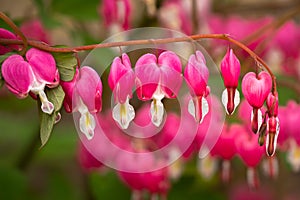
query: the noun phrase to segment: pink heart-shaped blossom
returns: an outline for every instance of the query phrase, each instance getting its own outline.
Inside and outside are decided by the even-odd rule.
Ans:
[[[0,45],[0,55],[3,55],[13,50],[17,50],[18,49],[18,45],[8,45],[6,46]],[[11,39],[17,39],[17,37],[11,32],[5,29],[1,28],[0,29],[0,38]]]
[[[255,108],[259,108],[262,107],[272,87],[272,80],[270,76],[267,72],[263,71],[256,76],[255,72],[250,72],[245,75],[242,81],[242,91],[245,97],[251,106]]]
[[[233,52],[233,50],[229,48],[226,54],[221,63],[221,71],[224,82],[225,87],[228,88],[237,88],[240,74],[240,67],[241,69],[240,63],[238,59]]]
[[[90,67],[86,66],[83,66],[85,67],[80,68],[79,75],[79,77],[75,86],[76,88],[77,93],[82,100],[83,102],[88,108],[90,112],[98,112],[101,110],[102,106],[102,98],[101,100],[102,94],[102,83],[100,78],[98,74],[95,70]]]
[[[59,80],[59,75],[58,70],[56,67],[56,63],[53,56],[49,53],[44,51],[39,50],[39,49],[32,48],[26,52],[26,58],[32,69],[37,79],[40,83],[44,83],[50,86],[54,87],[58,84]]]

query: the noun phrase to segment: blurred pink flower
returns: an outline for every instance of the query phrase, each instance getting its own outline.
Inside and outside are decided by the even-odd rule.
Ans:
[[[14,50],[18,50],[18,45],[5,45],[7,46],[0,45],[0,55],[3,55]],[[18,39],[13,33],[5,29],[1,28],[0,29],[0,38],[7,39]]]
[[[48,35],[47,31],[39,19],[32,19],[34,20],[24,21],[20,27],[20,28],[24,35],[29,39],[45,42],[45,43],[49,44],[51,43],[49,33]]]

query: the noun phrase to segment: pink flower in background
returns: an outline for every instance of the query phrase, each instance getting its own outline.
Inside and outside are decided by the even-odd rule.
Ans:
[[[135,84],[135,75],[131,67],[131,63],[129,58],[126,54],[122,54],[122,58],[116,57],[113,61],[108,78],[108,82],[110,87],[113,92],[115,101],[117,103],[113,109],[113,117],[118,124],[120,125],[122,129],[127,129],[130,122],[134,119],[135,115],[134,108],[129,104],[129,100],[132,96],[132,90]]]
[[[188,35],[192,34],[192,23],[190,11],[190,5],[191,1],[175,0],[166,0],[168,1],[164,1],[164,2],[158,13],[158,16],[161,23],[167,28],[173,29],[179,31],[181,31]]]
[[[264,148],[258,145],[258,135],[252,134],[246,131],[246,130],[241,124],[240,126],[236,126],[237,131],[239,134],[235,137],[237,137],[236,141],[237,153],[248,168],[247,175],[248,185],[255,188],[258,187],[258,178],[256,174],[255,169],[257,167],[261,160],[263,156],[264,152]]]
[[[20,28],[24,35],[29,39],[45,42],[45,43],[49,44],[51,43],[50,38],[50,37],[47,32],[43,25],[39,19],[35,19],[27,21],[23,22]]]
[[[78,150],[79,162],[82,168],[88,172],[92,170],[98,170],[103,167],[103,163],[102,163],[98,160],[88,151],[84,145],[80,142],[78,146]]]
[[[203,55],[200,51],[196,51],[196,54],[192,54],[189,59],[184,72],[184,76],[190,89],[190,92],[193,98],[189,103],[188,108],[189,112],[193,117],[194,115],[195,120],[200,123],[202,122],[205,116],[209,111],[208,103],[206,99],[209,93],[209,87],[207,86],[209,74],[208,68],[207,68],[205,59]]]
[[[181,75],[182,68],[180,60],[178,56],[174,53],[170,51],[166,51],[161,53],[158,58],[153,54],[148,53],[139,58],[136,64],[135,70],[136,78],[136,92],[139,99],[144,101],[148,100],[153,99],[151,106],[150,111],[152,118],[152,123],[158,127],[161,123],[163,119],[164,111],[163,105],[161,101],[164,97],[171,98],[175,98],[181,86],[182,80],[182,73]]]
[[[99,12],[104,20],[104,25],[108,28],[110,33],[112,34],[120,32],[124,30],[128,30],[130,27],[131,4],[129,0],[103,0],[101,5],[99,8]]]
[[[0,55],[3,55],[14,50],[18,50],[18,45],[5,45],[7,46],[0,45]],[[0,29],[0,38],[7,39],[17,39],[17,37],[11,32],[5,29],[1,28]]]
[[[253,107],[253,111],[251,117],[251,122],[252,132],[257,133],[262,123],[262,114],[260,109],[263,105],[272,87],[272,80],[270,76],[267,72],[263,71],[257,75],[253,72],[250,72],[245,75],[242,81],[242,91],[245,97],[249,104]]]
[[[42,104],[41,107],[42,111],[48,114],[52,114],[54,107],[52,103],[48,101],[47,97],[44,91],[45,86],[50,87],[56,87],[59,82],[59,75],[54,58],[51,54],[34,48],[33,48],[26,52],[26,61],[22,56],[18,55],[14,55],[10,56],[3,62],[2,69],[2,74],[5,80],[7,86],[9,90],[20,98],[24,98],[31,92],[39,96]]]
[[[226,54],[221,63],[221,71],[226,89],[223,91],[222,96],[222,102],[228,114],[231,115],[234,111],[238,105],[240,101],[240,98],[238,90],[237,90],[240,73],[240,67],[241,69],[240,63],[238,59],[234,54],[232,49],[228,49]]]
[[[98,74],[95,70],[88,66],[80,67],[78,78],[75,85],[74,92],[75,94],[73,104],[73,110],[78,111],[80,114],[79,124],[80,130],[89,140],[93,138],[94,134],[94,131],[96,127],[96,120],[94,115],[99,112],[102,108],[102,83],[100,78]]]

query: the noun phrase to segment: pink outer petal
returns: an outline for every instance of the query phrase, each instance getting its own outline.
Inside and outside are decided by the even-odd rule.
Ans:
[[[226,54],[221,63],[221,71],[223,78],[225,87],[230,88],[237,88],[240,74],[240,63],[238,59],[233,52],[233,50],[229,48]]]
[[[151,99],[153,95],[157,88],[160,78],[160,73],[161,73],[159,68],[157,65],[157,60],[155,55],[151,54],[145,54],[139,58],[136,64],[135,70],[136,78],[136,92],[139,99],[143,100],[147,100]]]
[[[73,80],[68,82],[62,81],[60,81],[60,85],[61,85],[65,93],[64,106],[65,110],[70,113],[71,111],[72,113],[72,105],[73,93],[76,82],[79,74],[79,70],[77,68],[73,79]]]
[[[45,83],[50,86],[55,86],[58,84],[59,80],[59,76],[55,61],[53,57],[50,53],[46,52],[33,48],[31,48],[26,54],[26,58],[28,61],[38,81],[42,83]]]
[[[182,66],[179,57],[174,53],[170,51],[166,51],[161,54],[160,55],[158,59],[158,63],[161,70],[161,85],[164,92],[168,98],[175,98],[181,86],[182,82],[182,73],[181,75],[182,70]]]
[[[23,23],[22,24],[20,28],[24,35],[29,39],[31,39],[44,42],[49,44],[50,42],[49,36],[47,33],[47,32],[43,26],[43,25],[39,19],[35,19],[33,20],[27,21]]]
[[[265,152],[265,147],[259,146],[257,140],[258,142],[258,135],[251,133],[251,134],[246,131],[245,129],[241,128],[241,130],[240,130],[236,140],[237,151],[244,163],[249,167],[256,167],[259,163],[261,159]]]
[[[205,64],[204,60],[196,53],[197,55],[196,57],[194,54],[190,56],[189,60],[184,72],[184,75],[189,86],[191,91],[192,95],[200,96],[204,96],[206,93],[206,88],[208,80],[209,73],[208,69]]]
[[[245,97],[249,103],[252,107],[258,108],[262,107],[271,89],[272,85],[272,80],[270,76],[267,72],[263,71],[258,74],[258,78],[256,78],[256,74],[254,72],[250,72],[245,75],[242,81],[242,91]]]
[[[26,97],[31,88],[31,85],[33,81],[33,75],[29,64],[19,55],[14,55],[10,56],[3,62],[2,67],[2,74],[7,86],[9,90],[20,98],[22,98]]]
[[[90,112],[98,112],[101,110],[102,106],[102,83],[100,78],[98,74],[95,70],[90,67],[86,66],[85,66],[80,69],[79,76],[79,78],[75,86],[78,95],[79,95],[83,102],[88,108]]]
[[[17,37],[11,32],[5,29],[1,28],[0,29],[0,38],[11,39],[17,39]],[[15,49],[16,50],[18,49],[18,45],[8,45],[6,46],[0,45],[0,55],[3,55]]]
[[[133,71],[131,67],[131,64],[129,58],[126,53],[122,55],[122,60],[118,57],[115,58],[111,66],[110,73],[108,78],[108,82],[111,89],[113,90],[115,99],[117,102],[124,103],[126,100],[128,95],[130,98],[132,95],[132,90],[134,86],[135,82],[135,76]]]

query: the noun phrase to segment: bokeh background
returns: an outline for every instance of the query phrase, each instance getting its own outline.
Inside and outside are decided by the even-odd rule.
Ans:
[[[78,148],[79,138],[74,126],[72,115],[62,112],[62,119],[55,127],[52,135],[46,146],[40,149],[38,112],[36,102],[30,98],[23,100],[16,99],[4,86],[0,92],[0,199],[65,199],[131,199],[131,190],[121,182],[113,170],[108,169],[87,173],[83,170],[78,161]],[[108,37],[108,29],[103,22],[103,18],[99,12],[101,1],[97,0],[27,0],[0,0],[0,9],[13,19],[17,25],[21,26],[33,20],[37,20],[40,25],[34,25],[34,32],[46,42],[54,45],[61,44],[72,46],[98,43]],[[300,198],[300,174],[293,171],[286,159],[286,153],[278,152],[279,173],[277,178],[271,179],[264,174],[263,170],[259,170],[261,186],[258,190],[252,190],[248,188],[246,178],[246,169],[240,159],[234,158],[232,168],[232,180],[228,183],[223,183],[220,179],[220,173],[216,173],[210,180],[206,180],[197,171],[197,158],[192,159],[187,163],[180,179],[173,182],[168,198],[172,200],[191,199],[282,199],[290,200]],[[224,19],[237,16],[247,20],[258,20],[270,17],[276,19],[294,11],[300,4],[298,0],[211,0],[206,10],[208,18],[213,15],[217,15]],[[290,100],[299,101],[299,75],[282,73],[274,60],[277,56],[270,57],[264,56],[268,63],[274,61],[272,68],[278,75],[280,105],[285,105]],[[167,27],[162,21],[158,14],[151,16],[147,14],[147,8],[144,0],[131,0],[132,4],[131,23],[131,28],[148,26]],[[199,33],[214,32],[203,19],[192,32]],[[283,23],[293,21],[300,31],[298,24],[300,15],[295,15]],[[250,34],[255,31],[242,26],[236,26],[241,29],[242,34]],[[158,11],[163,5],[163,0],[157,0],[156,5]],[[300,50],[300,38],[294,38],[295,45]],[[217,64],[221,58],[217,53],[213,54]],[[278,31],[279,27],[269,33],[269,38]],[[198,4],[207,4],[207,0],[197,0]],[[87,52],[79,53],[81,60],[86,56]],[[110,101],[104,98],[104,107],[109,105]],[[286,38],[292,38],[291,32],[286,31]],[[1,20],[0,27],[8,27]],[[224,33],[229,30],[224,28]],[[300,67],[298,63],[295,68]]]

